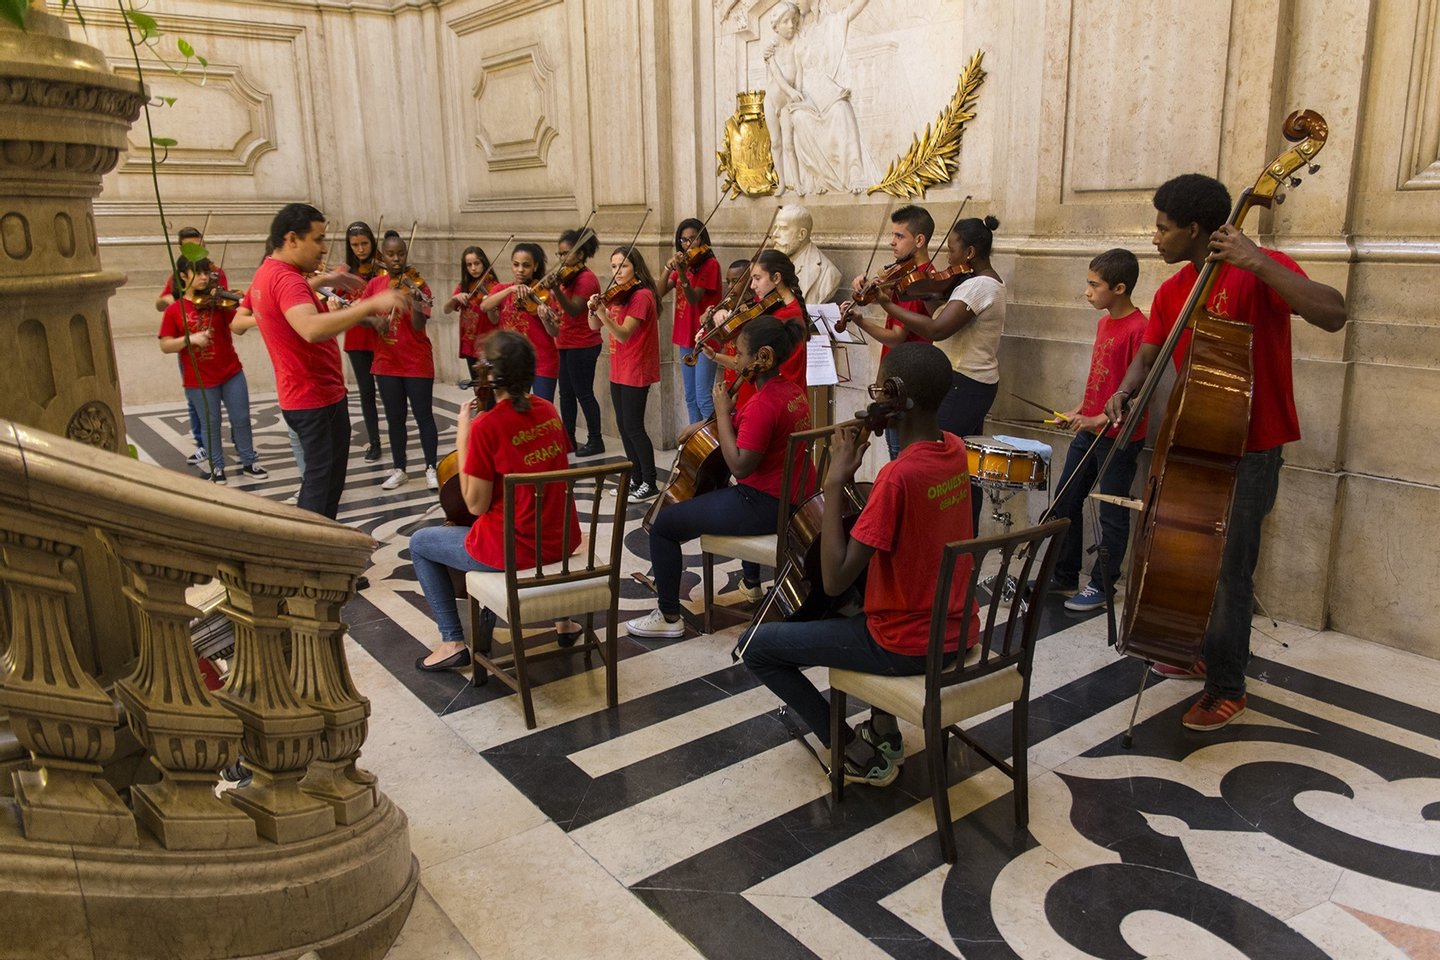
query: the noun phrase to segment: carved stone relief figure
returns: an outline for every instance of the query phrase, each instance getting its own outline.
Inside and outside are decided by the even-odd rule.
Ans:
[[[849,25],[869,0],[849,0],[841,10],[828,7],[836,0],[802,0],[803,6],[788,2],[778,4],[770,22],[776,36],[764,52],[767,66],[767,100],[772,104],[780,143],[777,154],[782,186],[802,195],[830,191],[860,193],[874,180],[874,172],[862,144],[850,90],[837,79],[843,69]]]
[[[812,241],[813,218],[806,207],[794,204],[786,204],[780,208],[770,237],[773,247],[790,257],[795,266],[804,299],[809,303],[821,303],[830,300],[840,283],[840,270]]]

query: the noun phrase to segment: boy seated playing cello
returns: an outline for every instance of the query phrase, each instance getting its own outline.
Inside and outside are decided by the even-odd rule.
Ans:
[[[861,515],[847,535],[842,518],[846,486],[853,481],[868,443],[858,443],[858,427],[838,427],[832,444],[831,461],[823,486],[825,501],[820,547],[824,592],[837,597],[867,570],[863,613],[851,617],[761,624],[740,647],[744,661],[762,682],[800,716],[825,746],[829,747],[829,704],[802,671],[809,666],[828,666],[893,676],[924,674],[936,584],[933,578],[945,544],[973,537],[967,458],[963,439],[940,430],[935,416],[950,387],[951,367],[943,351],[928,343],[909,342],[897,345],[881,364],[880,379],[899,378],[912,408],[896,417],[901,453],[880,470]],[[886,786],[896,778],[903,756],[901,735],[894,716],[872,709],[872,717],[853,731],[846,725],[845,781]],[[959,650],[962,625],[967,648],[979,637],[978,606],[963,610],[971,562],[964,557],[954,570],[958,588],[952,590],[946,650]]]

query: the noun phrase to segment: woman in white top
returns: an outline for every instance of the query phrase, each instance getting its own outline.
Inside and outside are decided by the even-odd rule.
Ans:
[[[954,289],[947,303],[931,317],[906,311],[895,314],[909,330],[932,341],[948,355],[952,369],[951,388],[936,414],[939,428],[961,437],[985,434],[984,422],[998,391],[998,350],[1003,331],[1006,306],[1003,282],[989,261],[995,232],[1000,221],[989,214],[983,218],[961,219],[946,239],[950,267],[962,263],[971,271],[967,279]],[[979,497],[974,496],[971,503],[978,529]]]

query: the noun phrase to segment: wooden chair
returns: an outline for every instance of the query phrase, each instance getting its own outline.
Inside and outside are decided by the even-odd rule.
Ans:
[[[536,661],[583,653],[589,666],[591,652],[598,652],[605,663],[607,702],[611,708],[618,704],[617,647],[619,580],[631,464],[624,462],[538,474],[507,475],[504,479],[505,570],[497,572],[468,572],[464,579],[470,607],[473,686],[483,685],[492,673],[520,695],[527,727],[536,727],[528,667]],[[562,543],[564,559],[544,565],[537,559],[533,570],[516,568],[516,500],[521,489],[533,491],[535,529],[528,531],[530,542],[540,543],[539,528],[545,500],[560,496],[573,504],[576,485],[594,484],[594,499],[578,545],[572,542],[568,523]],[[584,614],[581,642],[571,646],[550,644],[527,650],[523,624]],[[601,557],[598,548],[602,496],[613,483],[616,499],[606,518],[611,535],[608,557]],[[490,656],[497,612],[503,611],[511,636],[511,654],[495,659]],[[609,611],[603,644],[595,634],[593,619],[596,611]]]
[[[792,494],[780,497],[777,520],[777,533],[743,536],[707,534],[701,536],[703,596],[704,600],[703,633],[713,633],[714,593],[715,556],[734,558],[771,567],[778,572],[785,557],[785,537],[794,508],[820,490],[829,461],[829,439],[833,433],[833,425],[792,433],[788,438],[781,489]],[[747,621],[749,616],[726,610],[726,614],[739,622]],[[800,462],[809,463],[810,469],[797,474],[795,467]]]
[[[834,668],[829,670],[831,718],[831,765],[832,797],[837,801],[843,798],[846,700],[848,694],[923,729],[937,829],[945,862],[955,863],[956,853],[946,774],[948,739],[953,734],[1013,780],[1016,827],[1028,824],[1027,741],[1028,704],[1033,651],[1060,541],[1070,521],[1063,519],[1013,533],[948,544],[944,549],[932,612],[926,674],[901,677],[875,675]],[[979,641],[964,658],[946,657],[943,648],[955,568],[961,556],[974,559],[965,589],[966,609],[975,601],[982,564],[994,553],[1000,560],[998,584],[1010,573],[1022,584],[1034,580],[1035,589],[1003,610],[1002,591],[996,590],[983,610]],[[989,752],[958,727],[959,722],[1008,703],[1011,707],[1012,759],[1009,764]]]

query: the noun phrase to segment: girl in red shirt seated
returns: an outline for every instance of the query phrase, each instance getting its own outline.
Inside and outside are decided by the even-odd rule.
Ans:
[[[437,490],[438,433],[433,413],[434,362],[432,345],[425,330],[431,311],[431,293],[423,279],[411,293],[409,308],[393,311],[377,335],[372,369],[385,411],[390,442],[393,470],[381,485],[383,490],[392,490],[406,482],[408,435],[406,417],[407,400],[418,427],[425,465],[426,485]],[[381,248],[385,269],[370,281],[363,294],[369,297],[390,288],[406,275],[408,268],[408,251],[406,243],[397,233],[387,233]]]
[[[707,533],[754,535],[775,533],[788,437],[794,432],[810,429],[810,412],[805,394],[794,382],[778,374],[780,358],[790,356],[803,336],[802,327],[765,315],[745,324],[737,339],[737,356],[743,368],[756,370],[754,399],[743,409],[737,411],[723,383],[717,380],[711,389],[715,404],[715,429],[726,464],[737,483],[660,509],[650,531],[650,550],[659,608],[649,615],[628,622],[629,634],[642,637],[679,638],[684,635],[679,592],[683,567],[682,544]],[[748,562],[742,565],[743,586],[749,596],[759,596],[759,566]],[[694,425],[681,435],[682,443],[702,425]]]
[[[482,310],[499,310],[500,328],[521,333],[531,341],[536,353],[536,373],[533,387],[535,395],[553,403],[560,361],[554,337],[560,332],[557,319],[549,309],[534,299],[531,288],[546,273],[547,261],[543,249],[536,243],[522,242],[514,245],[511,261],[513,283],[497,285],[481,303]]]
[[[440,632],[441,644],[431,653],[416,660],[417,669],[439,672],[471,665],[449,571],[495,571],[503,568],[505,536],[502,483],[507,474],[558,471],[569,467],[565,434],[558,413],[549,401],[531,395],[536,359],[533,346],[522,334],[500,330],[486,340],[482,348],[489,365],[495,405],[487,412],[476,411],[474,399],[461,405],[457,420],[457,447],[461,490],[467,507],[478,519],[469,529],[448,525],[421,528],[412,535],[408,549],[415,572]],[[570,543],[579,547],[580,531],[574,505],[564,494],[564,484],[554,484],[545,490],[539,549],[543,563],[560,561],[568,525]],[[536,550],[533,490],[522,488],[517,495],[515,526],[517,566],[534,567]],[[556,630],[563,635],[579,632],[579,625],[560,620]]]
[[[491,269],[491,260],[480,246],[469,246],[463,251],[460,269],[460,278],[451,297],[443,309],[446,314],[459,310],[458,352],[461,359],[465,360],[472,379],[476,376],[476,361],[481,355],[480,344],[486,336],[498,328],[498,318],[493,312],[481,309],[482,300],[494,288],[496,280]]]
[[[381,456],[376,387],[372,371],[376,339],[375,329],[367,324],[359,324],[345,331],[342,339],[343,347],[355,377],[368,444],[364,457],[366,462],[377,462]],[[357,220],[347,227],[345,252],[348,271],[366,284],[384,270],[374,232],[368,224]],[[359,298],[337,288],[337,296],[346,303]]]
[[[594,389],[594,373],[601,347],[601,335],[588,321],[587,305],[591,297],[600,291],[600,282],[587,263],[598,251],[599,241],[593,232],[584,231],[585,242],[575,246],[582,238],[582,230],[571,229],[560,235],[557,248],[561,260],[578,266],[578,272],[566,282],[551,286],[561,313],[556,345],[559,356],[559,408],[572,448],[579,457],[593,456],[604,452],[601,415]],[[587,429],[587,441],[582,447],[576,444],[577,407],[584,412]]]
[[[803,393],[806,389],[807,356],[805,348],[810,322],[793,263],[788,256],[778,250],[768,249],[762,252],[751,269],[750,288],[755,299],[763,302],[767,298],[771,301],[762,314],[773,316],[797,327],[799,334],[795,347],[790,353],[780,358],[779,374],[796,384]],[[703,347],[704,354],[721,367],[737,371],[744,368],[738,357],[715,352],[708,344]],[[737,409],[743,408],[755,394],[756,387],[742,383],[734,404]],[[718,310],[714,315],[714,323],[723,324],[730,315],[730,311]]]
[[[191,405],[205,418],[204,445],[210,460],[209,479],[218,484],[226,484],[221,437],[220,407],[223,402],[231,427],[233,441],[242,462],[241,475],[263,480],[269,475],[258,463],[252,440],[247,381],[230,335],[255,325],[253,318],[235,320],[235,310],[203,299],[212,287],[211,263],[207,258],[192,262],[181,256],[175,263],[183,288],[183,296],[165,308],[158,337],[162,352],[169,354],[183,353],[180,365],[185,392]],[[189,332],[188,351],[185,334]]]
[[[741,645],[741,655],[758,678],[807,723],[823,744],[829,745],[829,704],[802,671],[810,666],[828,666],[893,676],[924,674],[938,569],[945,544],[973,537],[967,457],[963,440],[940,429],[936,415],[951,386],[951,366],[945,354],[930,343],[908,342],[896,345],[881,364],[880,378],[899,377],[914,407],[897,419],[901,453],[881,468],[862,513],[847,536],[842,522],[844,491],[861,464],[866,445],[857,445],[857,428],[840,428],[833,443],[828,474],[824,479],[825,507],[820,544],[823,586],[827,594],[839,596],[868,568],[862,613],[849,618],[763,623]],[[904,751],[894,716],[873,710],[871,719],[854,732],[847,729],[845,780],[883,786],[895,780]],[[955,566],[946,650],[973,645],[979,633],[978,606],[964,609],[970,563],[967,557]]]
[[[589,326],[597,332],[603,326],[610,334],[610,371],[612,404],[627,458],[635,465],[637,473],[630,489],[631,499],[650,499],[658,494],[653,446],[645,427],[645,411],[650,385],[659,381],[659,349],[657,323],[657,298],[654,280],[639,250],[620,247],[611,254],[613,277],[610,302],[606,305],[598,293],[589,300]]]

